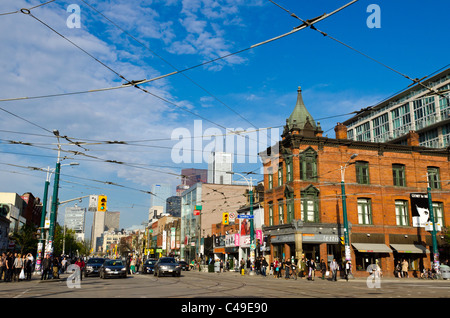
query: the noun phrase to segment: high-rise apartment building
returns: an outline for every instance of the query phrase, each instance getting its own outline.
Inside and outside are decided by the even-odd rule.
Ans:
[[[209,159],[208,166],[208,183],[215,184],[232,184],[232,174],[226,173],[232,171],[232,154],[223,152],[212,152]]]
[[[351,118],[343,123],[347,128],[347,139],[356,141],[383,142],[406,145],[408,131],[414,131],[418,133],[420,146],[435,148],[444,148],[450,145],[450,67],[425,80],[382,102]]]
[[[165,184],[161,183],[159,184],[154,184],[152,187],[152,191],[153,195],[151,197],[151,202],[150,207],[163,207],[163,213],[166,213],[166,199],[172,196],[172,186],[169,184]]]
[[[72,207],[65,207],[65,217],[64,224],[67,228],[75,231],[77,241],[83,241],[85,237],[85,226],[86,208],[83,208],[76,206]]]

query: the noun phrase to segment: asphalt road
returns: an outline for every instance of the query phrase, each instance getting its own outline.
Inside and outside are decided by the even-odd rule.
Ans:
[[[152,275],[130,275],[126,278],[119,278],[101,279],[97,277],[84,278],[78,285],[74,282],[66,281],[67,275],[61,275],[61,279],[55,280],[41,281],[38,276],[33,276],[32,281],[25,281],[8,283],[0,282],[0,298],[105,298],[109,299],[120,298],[210,298],[214,297],[233,298],[365,298],[450,298],[450,280],[423,280],[415,278],[403,279],[387,279],[381,278],[378,285],[361,278],[356,279],[332,281],[320,279],[316,277],[315,281],[276,278],[272,276],[264,277],[257,275],[252,276],[248,275],[242,276],[235,272],[217,273],[209,273],[193,271],[183,272],[181,277],[156,277]]]
[[[101,279],[97,277],[84,278],[76,287],[73,281],[67,281],[67,275],[61,275],[61,279],[57,280],[40,281],[39,276],[33,276],[32,280],[10,283],[0,282],[0,306],[31,312],[49,309],[56,314],[63,312],[80,312],[82,317],[89,313],[95,313],[104,316],[121,314],[121,309],[126,308],[134,314],[151,314],[163,311],[182,315],[189,314],[201,315],[250,314],[292,314],[293,307],[299,312],[313,309],[323,314],[340,314],[346,311],[351,312],[357,308],[386,314],[396,308],[404,314],[415,314],[417,310],[426,308],[440,311],[448,312],[448,298],[450,298],[450,280],[423,280],[415,278],[403,279],[381,279],[379,285],[367,284],[366,279],[339,280],[335,282],[318,278],[314,281],[289,279],[246,275],[242,276],[235,272],[211,273],[191,271],[182,273],[181,277],[156,277],[152,275],[131,275],[126,278]]]

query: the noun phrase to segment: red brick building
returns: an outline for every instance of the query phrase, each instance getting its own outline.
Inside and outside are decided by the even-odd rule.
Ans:
[[[433,149],[418,146],[418,135],[410,131],[407,145],[398,145],[347,140],[346,126],[339,124],[335,127],[336,139],[323,137],[320,124],[315,122],[305,107],[299,88],[297,102],[291,115],[286,121],[282,138],[278,145],[261,154],[264,167],[264,187],[265,225],[263,230],[269,241],[271,258],[313,258],[317,261],[323,260],[328,263],[334,258],[340,262],[343,258],[343,247],[344,227],[341,185],[341,179],[345,180],[346,203],[349,226],[349,235],[354,276],[367,276],[368,265],[378,263],[382,269],[384,276],[393,276],[395,264],[402,259],[408,260],[410,273],[416,275],[423,267],[428,268],[433,260],[433,249],[431,235],[425,228],[416,226],[412,213],[417,209],[411,203],[411,193],[427,193],[427,180],[430,184],[435,221],[444,227],[449,225],[450,213],[450,162],[450,149]],[[443,237],[443,232],[437,232],[437,239],[441,262],[449,257]]]

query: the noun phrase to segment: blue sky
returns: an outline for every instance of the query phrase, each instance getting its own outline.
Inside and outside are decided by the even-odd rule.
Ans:
[[[325,134],[334,139],[334,125],[349,118],[348,113],[377,103],[408,86],[411,81],[309,28],[284,38],[206,65],[140,86],[155,95],[147,94],[132,87],[96,93],[3,102],[0,107],[27,120],[20,119],[2,110],[0,117],[0,192],[30,192],[41,198],[46,174],[21,167],[54,167],[56,159],[54,129],[76,141],[129,141],[134,145],[92,144],[82,145],[85,149],[64,143],[63,150],[80,151],[92,157],[70,153],[64,163],[75,161],[81,164],[76,167],[63,167],[60,194],[60,201],[85,195],[103,193],[108,195],[109,210],[121,211],[121,227],[125,228],[140,224],[147,218],[151,195],[138,190],[150,191],[153,183],[171,183],[175,189],[182,168],[206,168],[206,163],[175,163],[172,152],[178,141],[170,140],[174,131],[194,132],[200,120],[204,136],[212,131],[247,130],[282,126],[295,105],[298,85],[302,87],[305,104],[316,121],[320,121]],[[70,0],[52,2],[31,10],[34,17],[19,12],[0,16],[0,99],[68,93],[117,86],[125,83],[116,73],[130,80],[149,79],[194,66],[288,32],[302,23],[267,0],[104,1]],[[420,78],[449,64],[448,17],[450,2],[443,0],[421,1],[415,0],[379,1],[359,1],[316,25],[317,28],[394,69],[413,78]],[[302,19],[309,19],[335,10],[349,1],[342,0],[292,1],[275,1]],[[5,0],[0,3],[0,14],[38,5],[46,1]],[[66,10],[71,3],[80,6],[80,28],[68,28],[67,21],[71,13]],[[370,3],[379,5],[380,28],[368,28],[367,20],[373,12],[366,12]],[[248,161],[233,165],[236,172],[257,171],[259,165]],[[118,25],[122,31],[89,7],[87,3]],[[82,51],[48,28],[50,27],[86,51]],[[206,150],[211,141],[204,139],[200,150]],[[93,180],[116,183],[125,187],[112,186]],[[12,144],[8,141],[27,142],[32,146]],[[104,160],[120,161],[128,165],[109,163]],[[88,206],[85,199],[79,206]],[[136,42],[122,30],[140,41]]]

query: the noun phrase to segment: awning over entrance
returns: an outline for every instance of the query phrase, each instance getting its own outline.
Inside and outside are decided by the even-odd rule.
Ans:
[[[359,252],[363,252],[368,253],[368,252],[373,253],[391,253],[392,251],[386,244],[368,243],[352,243],[353,247],[359,251]]]
[[[429,253],[431,252],[425,247],[421,245],[413,244],[390,244],[390,245],[396,252],[401,253],[414,253],[418,254]]]

